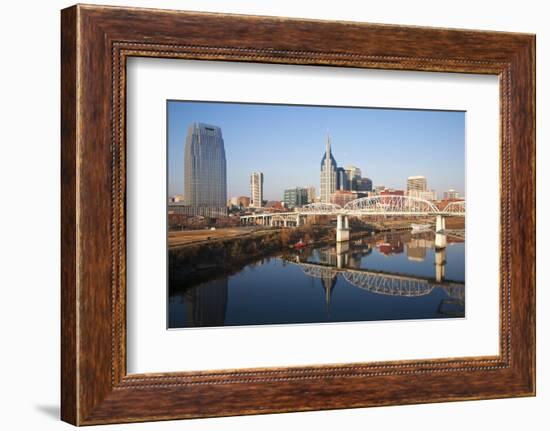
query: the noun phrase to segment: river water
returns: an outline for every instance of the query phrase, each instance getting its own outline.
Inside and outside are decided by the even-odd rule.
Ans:
[[[301,250],[292,250],[259,260],[230,275],[222,274],[217,279],[192,286],[172,286],[169,301],[169,328],[210,327],[243,325],[286,324],[416,319],[451,318],[464,317],[465,248],[462,237],[447,237],[447,248],[435,250],[435,233],[428,232],[423,234],[393,233],[366,237],[336,246],[309,247]]]

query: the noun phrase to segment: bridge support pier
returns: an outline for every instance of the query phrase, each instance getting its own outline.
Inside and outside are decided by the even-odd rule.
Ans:
[[[445,277],[446,252],[446,248],[436,248],[435,255],[435,276],[436,282],[440,282],[444,281]]]
[[[300,216],[298,213],[296,216],[296,226],[299,227],[300,225]]]
[[[340,214],[337,216],[337,220],[336,239],[337,243],[348,241],[349,241],[349,224],[347,215],[344,215]]]
[[[436,217],[436,231],[435,246],[436,250],[439,249],[443,249],[447,246],[445,230],[445,220],[443,216],[438,214]]]
[[[340,269],[347,267],[348,263],[349,249],[349,241],[345,241],[347,242],[337,242],[336,246],[337,268]]]

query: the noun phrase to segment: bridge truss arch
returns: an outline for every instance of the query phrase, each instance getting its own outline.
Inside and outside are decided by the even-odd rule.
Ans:
[[[331,203],[311,203],[300,208],[298,212],[305,214],[317,214],[321,215],[342,213],[342,208],[340,205]]]
[[[354,200],[346,204],[343,209],[349,214],[354,215],[368,214],[387,215],[421,215],[436,214],[440,212],[438,208],[431,202],[417,197],[397,195],[379,195],[377,196],[367,197]]]
[[[466,201],[463,200],[459,201],[454,201],[449,203],[441,212],[445,214],[445,215],[449,215],[464,216],[465,214],[465,202]]]
[[[323,279],[330,279],[336,277],[338,273],[329,267],[318,265],[296,264],[301,267],[302,271],[307,275],[311,277]]]
[[[401,278],[384,276],[376,274],[362,274],[354,272],[343,272],[344,279],[354,286],[373,293],[390,296],[413,297],[417,297],[430,294],[435,287],[427,282],[416,280],[409,280]]]
[[[371,272],[363,270],[337,269],[333,267],[315,264],[292,262],[288,262],[298,265],[307,276],[322,279],[334,279],[339,273],[349,283],[354,287],[380,295],[407,297],[419,297],[428,295],[436,288],[440,288],[451,298],[464,301],[464,285],[452,283],[446,283],[442,284],[413,277]]]
[[[290,212],[250,214],[239,217],[243,224],[254,224],[258,221],[265,223],[271,220],[278,222],[282,219],[288,221],[296,220],[296,225],[300,225],[300,216],[320,216],[324,215],[331,216],[341,215],[346,216],[453,216],[465,217],[465,200],[455,201],[448,204],[444,210],[440,210],[434,203],[417,197],[398,195],[379,195],[361,198],[349,202],[344,206],[332,203],[313,203],[297,208]]]

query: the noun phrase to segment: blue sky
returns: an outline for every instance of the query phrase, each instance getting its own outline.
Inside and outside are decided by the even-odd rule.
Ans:
[[[228,196],[249,196],[249,176],[252,171],[264,172],[264,199],[281,201],[284,188],[313,185],[319,194],[320,162],[325,150],[327,130],[331,137],[333,154],[339,166],[353,165],[360,168],[363,175],[372,179],[374,185],[405,189],[407,176],[426,175],[429,189],[435,189],[440,197],[444,191],[452,188],[463,194],[465,186],[465,112],[435,111],[281,105],[168,101],[168,177],[169,195],[183,193],[183,152],[188,126],[194,122],[207,123],[221,127],[226,151]]]

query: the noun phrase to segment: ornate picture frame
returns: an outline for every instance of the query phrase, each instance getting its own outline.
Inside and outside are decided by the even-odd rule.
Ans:
[[[65,422],[82,425],[406,404],[525,396],[535,395],[535,36],[528,34],[415,27],[129,8],[77,5],[61,11],[61,101],[62,235],[61,416]],[[500,202],[500,354],[495,356],[265,368],[192,371],[145,374],[126,373],[126,59],[136,56],[195,60],[329,66],[375,69],[488,74],[499,76],[501,197]]]

